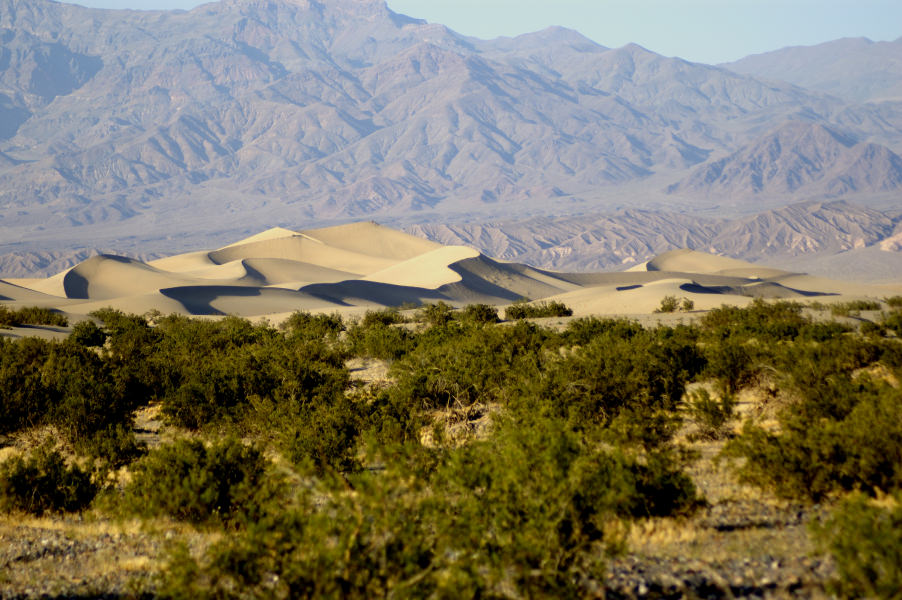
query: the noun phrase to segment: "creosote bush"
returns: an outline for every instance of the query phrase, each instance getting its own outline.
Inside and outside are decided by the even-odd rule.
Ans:
[[[153,450],[132,466],[133,478],[125,489],[124,504],[131,512],[147,516],[163,515],[197,524],[218,523],[235,525],[253,522],[261,517],[266,503],[274,496],[276,489],[267,478],[267,462],[259,449],[228,438],[208,446],[198,440],[183,439]]]
[[[679,300],[676,296],[668,295],[662,298],[660,305],[654,312],[659,313],[670,313],[674,312],[678,309],[679,305]]]
[[[695,389],[688,395],[687,410],[698,431],[698,435],[707,439],[719,439],[725,436],[728,424],[734,417],[734,411],[736,404],[736,397],[725,389],[714,395],[704,388]]]
[[[173,554],[162,589],[175,597],[229,597],[240,591],[251,596],[368,598],[390,596],[422,597],[483,596],[573,597],[588,593],[590,580],[603,577],[603,558],[620,547],[618,520],[636,516],[681,514],[692,510],[699,501],[690,480],[664,456],[633,457],[592,444],[557,420],[539,419],[528,422],[501,422],[492,437],[457,447],[431,450],[415,445],[391,449],[380,457],[384,470],[359,472],[345,479],[328,476],[317,480],[298,508],[285,510],[212,547],[202,562],[194,559],[183,550]]]
[[[873,494],[880,490],[902,489],[902,421],[897,416],[902,413],[902,392],[888,384],[863,377],[852,378],[847,375],[833,374],[806,397],[782,410],[779,416],[780,432],[769,432],[749,422],[745,423],[741,435],[727,443],[726,455],[744,458],[739,474],[744,480],[775,491],[781,496],[817,501],[835,492],[857,490]]]
[[[104,469],[126,465],[132,477],[121,495],[107,494],[125,513],[176,518],[208,528],[227,527],[231,532],[199,559],[177,553],[159,591],[174,597],[282,596],[402,597],[479,596],[578,597],[596,592],[605,558],[618,547],[624,524],[647,517],[688,514],[702,502],[684,470],[690,455],[673,438],[683,418],[690,418],[704,437],[725,436],[736,393],[761,382],[778,389],[777,427],[763,428],[750,418],[726,446],[741,478],[781,495],[815,501],[854,490],[873,496],[902,489],[902,397],[893,382],[902,377],[902,344],[894,336],[902,311],[889,311],[879,331],[861,336],[846,324],[811,320],[796,303],[755,301],[745,308],[721,307],[688,326],[646,328],[627,320],[575,319],[560,331],[525,321],[495,325],[496,309],[482,304],[456,311],[441,303],[421,307],[417,317],[427,325],[405,326],[396,310],[376,311],[346,325],[340,317],[295,313],[280,328],[232,317],[211,321],[159,315],[137,316],[106,309],[93,314],[102,327],[78,324],[65,342],[0,339],[0,434],[15,434],[32,426],[55,425],[80,453],[105,457]],[[134,410],[157,401],[173,433],[226,440],[209,446],[185,438],[143,454],[134,441]],[[345,363],[350,356],[390,359],[389,381],[374,384],[352,381]],[[714,387],[719,392],[684,395],[690,381]],[[278,456],[278,469],[293,486],[284,486],[262,454]],[[26,473],[25,460],[12,471]]]
[[[838,577],[833,590],[840,598],[902,598],[902,499],[897,493],[888,504],[876,505],[863,494],[854,494],[837,507],[826,521],[813,526],[815,537],[821,550],[831,554],[837,565]]]
[[[63,315],[56,311],[50,309],[38,307],[23,307],[16,310],[11,310],[5,306],[0,306],[0,327],[6,327],[28,325],[47,325],[51,326],[64,327],[68,326],[68,319]]]
[[[517,320],[533,318],[554,317],[563,317],[570,316],[574,313],[566,304],[556,301],[542,301],[537,303],[521,302],[515,303],[505,309],[504,316],[505,320]]]
[[[97,487],[91,480],[91,475],[76,465],[68,466],[57,449],[44,445],[34,450],[25,457],[13,456],[0,463],[0,510],[7,511],[16,510],[40,516],[45,513],[76,512],[88,506],[97,493]]]

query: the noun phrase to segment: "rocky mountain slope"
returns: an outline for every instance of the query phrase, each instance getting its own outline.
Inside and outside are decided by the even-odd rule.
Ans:
[[[382,0],[221,0],[187,11],[96,10],[45,0],[0,0],[0,273],[15,276],[30,268],[57,269],[104,248],[157,255],[187,250],[185,240],[203,236],[206,245],[272,226],[311,227],[367,217],[391,224],[481,222],[653,209],[690,214],[717,206],[725,218],[776,208],[803,199],[845,197],[865,206],[887,207],[899,185],[897,152],[902,148],[902,103],[856,104],[816,91],[662,56],[633,44],[610,50],[570,30],[554,28],[512,39],[480,40],[392,12]],[[837,160],[812,165],[781,153],[761,154],[759,146],[788,121],[787,131],[804,124],[837,138]],[[725,161],[722,172],[738,174],[715,190],[692,179]],[[758,173],[775,173],[748,204],[740,199]],[[637,248],[653,239],[624,229]],[[711,196],[738,196],[739,202],[712,201]],[[779,183],[796,177],[805,183],[795,188]],[[653,235],[672,240],[675,234],[659,228]],[[670,226],[666,216],[646,222]]]
[[[780,80],[813,90],[818,90],[854,102],[902,101],[902,38],[888,42],[874,42],[866,38],[846,38],[812,46],[792,47],[747,57],[722,66],[735,72],[773,80]]]
[[[902,231],[902,214],[868,209],[839,201],[802,203],[735,219],[711,218],[654,211],[628,210],[613,214],[557,218],[542,217],[525,220],[484,224],[420,225],[409,227],[409,232],[446,244],[468,244],[489,255],[563,271],[620,270],[674,248],[687,248],[771,264],[798,265],[809,271],[818,271],[818,262],[834,256],[844,256],[844,264],[858,252],[868,251],[868,258],[854,271],[844,268],[844,276],[853,280],[902,278],[901,246],[897,241]],[[809,260],[797,262],[801,256]]]
[[[686,179],[667,188],[670,192],[734,198],[753,196],[837,197],[855,193],[870,193],[891,192],[902,187],[902,158],[886,147],[878,144],[859,142],[823,125],[798,122],[789,122],[758,139],[729,156],[696,168]]]

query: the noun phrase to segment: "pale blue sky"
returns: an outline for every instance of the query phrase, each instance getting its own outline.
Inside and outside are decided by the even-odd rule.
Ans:
[[[396,12],[446,25],[463,34],[484,38],[516,35],[557,25],[573,28],[602,45],[616,48],[632,41],[660,54],[706,63],[726,62],[751,54],[793,45],[810,45],[843,37],[868,37],[874,41],[894,40],[902,36],[902,1],[898,0],[388,0],[389,6]],[[191,8],[205,2],[195,0],[80,0],[75,3],[94,7],[151,9]]]

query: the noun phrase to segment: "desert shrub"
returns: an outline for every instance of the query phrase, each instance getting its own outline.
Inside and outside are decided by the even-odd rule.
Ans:
[[[146,318],[140,316],[127,314],[117,310],[106,308],[90,313],[90,316],[102,322],[107,341],[104,350],[104,361],[109,365],[120,394],[127,397],[137,405],[145,404],[152,399],[161,395],[168,369],[166,363],[155,359],[162,333],[150,326]]]
[[[620,541],[609,525],[619,515],[678,514],[691,510],[699,501],[690,480],[665,459],[651,458],[641,460],[588,444],[560,421],[503,422],[488,440],[433,452],[412,445],[398,452],[382,471],[363,471],[350,477],[351,492],[342,480],[313,479],[314,488],[302,497],[300,508],[271,516],[213,546],[201,562],[183,550],[172,556],[162,590],[173,597],[228,597],[239,593],[253,596],[370,598],[375,597],[578,597],[590,593],[589,582],[603,576],[602,560]]]
[[[702,351],[705,361],[705,365],[703,373],[706,378],[716,379],[726,388],[727,392],[732,394],[753,382],[764,367],[763,361],[764,353],[760,347],[740,338],[728,337],[724,339],[704,344]]]
[[[880,324],[884,328],[894,332],[897,337],[902,337],[902,310],[894,310],[886,315],[881,319]]]
[[[87,347],[96,347],[103,346],[107,337],[102,330],[93,321],[85,320],[74,325],[70,334],[69,339],[76,344]]]
[[[364,315],[360,321],[360,326],[364,328],[368,328],[379,325],[386,326],[404,323],[408,320],[401,314],[397,308],[390,307],[380,310],[368,310]]]
[[[95,432],[89,437],[81,441],[77,448],[85,454],[96,460],[101,468],[108,468],[117,469],[129,464],[144,454],[147,446],[138,442],[133,428],[126,423],[115,423]]]
[[[902,598],[902,498],[897,494],[888,505],[880,506],[873,504],[865,495],[855,494],[842,503],[824,523],[814,525],[815,538],[820,549],[832,555],[837,565],[838,577],[833,590],[840,598],[878,598],[897,599]]]
[[[884,326],[878,323],[870,321],[863,321],[860,326],[860,333],[865,336],[872,337],[883,337],[886,331]]]
[[[404,398],[404,405],[425,409],[469,407],[478,402],[505,402],[513,388],[513,382],[534,375],[540,365],[544,333],[532,324],[524,322],[511,327],[486,328],[469,326],[454,322],[444,327],[431,329],[419,336],[416,348],[392,366],[391,372],[396,381],[394,393]]]
[[[675,296],[669,295],[662,298],[660,305],[654,312],[659,313],[670,313],[674,312],[678,309],[679,305],[679,299]]]
[[[41,339],[28,337],[9,342],[0,337],[0,433],[8,433],[45,422],[48,410],[57,402],[57,392],[44,378],[42,374],[43,368],[53,348],[53,343]]]
[[[837,303],[830,305],[830,310],[833,315],[840,316],[857,316],[862,311],[871,311],[880,310],[882,306],[879,301],[865,300],[855,300],[841,303]]]
[[[351,355],[389,360],[395,360],[403,356],[414,346],[414,336],[410,331],[404,328],[393,326],[394,313],[384,311],[380,313],[367,312],[367,315],[375,315],[370,318],[365,316],[361,322],[352,324],[348,329],[347,340]]]
[[[833,375],[812,396],[786,408],[779,415],[780,431],[771,433],[746,421],[740,436],[728,442],[726,449],[727,456],[741,457],[745,461],[738,470],[741,478],[760,487],[771,489],[781,496],[817,500],[838,491],[858,489],[871,494],[902,487],[902,422],[898,417],[902,408],[902,392],[883,382],[876,382],[864,377],[852,379],[847,376]]]
[[[43,325],[66,327],[68,324],[68,319],[62,314],[57,311],[45,308],[37,307],[23,307],[16,310],[10,310],[8,307],[0,306],[0,326]]]
[[[698,433],[701,437],[709,439],[719,439],[724,436],[725,430],[730,421],[734,418],[734,412],[737,398],[726,389],[721,390],[719,394],[713,396],[706,388],[699,388],[688,394],[687,405],[687,412],[698,429]]]
[[[744,308],[724,306],[709,312],[698,322],[706,340],[718,341],[731,337],[738,338],[756,338],[762,341],[772,342],[795,339],[803,327],[811,321],[802,314],[803,306],[797,303],[784,301],[768,302],[758,298]]]
[[[92,483],[90,475],[75,465],[69,467],[57,450],[45,445],[33,451],[24,458],[20,456],[14,456],[0,463],[0,510],[8,511],[17,510],[40,516],[47,512],[75,512],[83,509],[94,499],[98,488]]]
[[[895,296],[891,297],[885,298],[885,303],[892,308],[902,308],[902,296]]]
[[[80,451],[93,454],[92,448],[105,431],[120,427],[130,429],[134,407],[130,399],[123,395],[110,368],[97,353],[69,341],[62,343],[47,342],[33,338],[25,338],[12,342],[0,342],[0,429],[1,433],[41,424],[53,424]],[[126,439],[120,434],[120,442]]]
[[[814,322],[803,325],[800,329],[797,339],[804,340],[821,342],[831,340],[853,331],[852,326],[834,321],[826,322]]]
[[[340,315],[311,314],[306,312],[297,311],[292,314],[280,325],[280,329],[284,331],[290,336],[316,339],[329,338],[333,339],[337,338],[338,334],[345,330],[345,326]]]
[[[451,306],[441,301],[434,304],[425,304],[416,313],[416,320],[425,323],[430,326],[441,326],[446,324],[453,319],[452,308]]]
[[[153,450],[132,466],[133,477],[124,490],[123,506],[131,513],[146,516],[164,515],[196,524],[219,523],[238,525],[258,519],[263,513],[265,505],[277,491],[266,475],[267,462],[261,451],[254,447],[245,445],[233,438],[226,438],[208,447],[198,440],[181,439]]]
[[[682,298],[680,305],[680,310],[684,312],[689,312],[695,309],[695,305],[694,301],[688,298]]]
[[[545,374],[526,399],[543,404],[559,415],[566,415],[576,427],[603,424],[613,419],[623,410],[639,420],[652,416],[659,411],[672,411],[676,409],[684,390],[686,382],[701,369],[701,358],[693,341],[680,330],[666,328],[636,331],[630,338],[616,335],[618,328],[612,328],[609,332],[595,337],[585,345],[549,365]]]
[[[336,395],[331,402],[324,401],[304,406],[297,417],[283,424],[286,430],[283,443],[286,455],[293,462],[300,465],[308,465],[320,475],[327,470],[342,472],[355,471],[361,467],[357,454],[357,446],[366,418],[364,407],[342,395]]]
[[[530,318],[557,317],[563,317],[570,316],[574,313],[566,304],[556,301],[543,301],[538,303],[518,302],[506,308],[504,316],[505,320],[518,320]]]
[[[487,304],[471,304],[464,307],[460,314],[460,318],[465,321],[477,324],[493,324],[499,321],[497,309]]]
[[[644,332],[644,328],[636,322],[625,319],[602,319],[595,317],[588,317],[572,320],[567,326],[563,334],[564,343],[570,346],[584,346],[597,337],[606,336],[616,339],[629,339]]]
[[[72,343],[54,344],[42,370],[43,380],[55,390],[55,402],[49,409],[49,421],[58,426],[71,443],[80,444],[98,432],[116,424],[131,424],[134,407],[130,399],[125,397],[117,387],[113,374],[104,361],[95,352]]]
[[[419,441],[419,432],[426,422],[426,416],[424,410],[409,395],[398,392],[394,387],[376,391],[368,401],[362,435],[378,446],[383,447]]]
[[[347,386],[348,374],[343,364],[344,352],[339,345],[310,332],[304,333],[300,328],[305,317],[299,316],[290,331],[283,335],[267,325],[254,325],[243,319],[231,318],[216,322],[201,321],[182,317],[167,317],[158,324],[161,336],[153,361],[165,366],[161,393],[163,414],[174,424],[195,430],[212,423],[241,422],[253,411],[255,402],[267,406],[269,410],[282,410],[281,403],[292,406],[322,397],[331,398]],[[324,324],[316,321],[304,321],[315,330]]]

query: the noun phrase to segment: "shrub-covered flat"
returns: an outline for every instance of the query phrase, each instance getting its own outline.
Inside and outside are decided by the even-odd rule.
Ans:
[[[4,596],[142,595],[177,598],[282,597],[677,597],[850,596],[893,597],[898,592],[902,485],[902,315],[898,300],[840,310],[837,319],[813,320],[799,303],[757,301],[746,308],[717,308],[682,325],[646,327],[624,320],[581,318],[552,329],[513,314],[503,323],[492,306],[474,305],[456,311],[443,304],[422,306],[412,318],[388,309],[347,322],[336,316],[296,313],[278,327],[231,317],[216,321],[102,310],[75,326],[66,341],[0,340],[0,432],[8,446],[0,451],[0,592]],[[354,365],[384,365],[379,378],[360,379]],[[879,316],[869,320],[846,318],[861,309]],[[548,315],[565,315],[565,306],[550,306]]]

